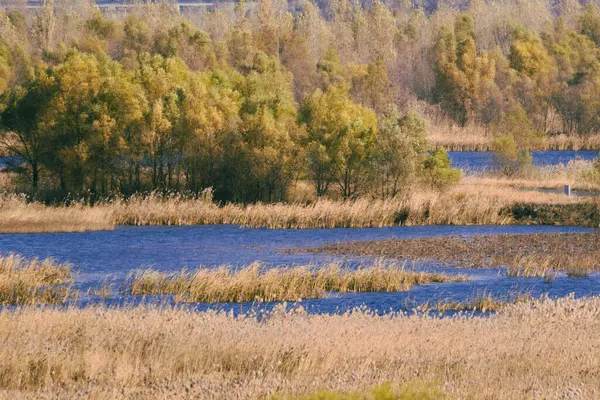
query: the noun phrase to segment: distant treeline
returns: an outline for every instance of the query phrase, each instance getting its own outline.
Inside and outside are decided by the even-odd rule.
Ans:
[[[461,126],[479,125],[497,137],[500,149],[516,154],[554,132],[585,135],[600,131],[600,12],[594,4],[582,8],[576,0],[567,0],[554,4],[537,0],[471,1],[466,12],[438,2],[436,11],[429,15],[412,3],[389,6],[378,1],[362,4],[341,0],[319,4],[262,0],[248,8],[243,2],[208,13],[185,16],[171,3],[134,6],[125,18],[111,20],[102,15],[91,1],[55,1],[35,11],[22,7],[0,13],[0,119],[2,152],[25,161],[16,169],[24,191],[53,193],[58,199],[69,195],[99,197],[153,190],[184,190],[196,193],[212,187],[217,200],[247,202],[284,200],[290,182],[303,178],[312,182],[319,197],[334,192],[348,199],[365,192],[394,197],[415,180],[440,188],[458,179],[442,150],[430,151],[426,140],[427,118],[446,118]]]

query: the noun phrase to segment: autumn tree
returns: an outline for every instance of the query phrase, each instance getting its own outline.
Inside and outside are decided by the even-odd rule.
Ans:
[[[379,129],[376,141],[376,170],[379,175],[378,179],[382,197],[394,197],[414,181],[418,175],[420,166],[428,149],[427,136],[427,123],[411,108],[405,115],[401,115],[396,106],[389,106],[379,121]]]
[[[306,127],[307,135],[305,143],[308,153],[308,167],[319,197],[325,195],[332,184],[338,183],[344,198],[349,198],[355,196],[364,180],[370,164],[373,160],[377,127],[376,116],[372,111],[351,101],[346,86],[331,86],[324,92],[318,89],[311,95],[306,98],[300,112],[300,121]]]
[[[56,89],[55,79],[48,73],[44,65],[39,65],[31,80],[27,82],[22,86],[18,86],[9,92],[6,98],[4,110],[0,114],[0,139],[3,150],[10,155],[19,157],[26,163],[31,182],[31,186],[34,193],[39,190],[40,171],[45,160],[53,155],[48,152],[48,147],[52,139],[49,135],[44,117],[49,108],[51,100]]]
[[[441,107],[458,122],[462,125],[475,121],[479,111],[488,100],[490,91],[494,88],[495,66],[494,62],[487,53],[477,54],[477,50],[473,27],[473,20],[469,15],[463,14],[456,19],[453,29],[445,25],[440,31],[434,48],[435,60],[436,84],[434,95],[434,100],[440,103]]]

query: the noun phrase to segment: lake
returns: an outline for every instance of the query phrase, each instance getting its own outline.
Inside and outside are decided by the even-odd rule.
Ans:
[[[571,161],[580,160],[591,161],[597,159],[599,155],[599,151],[534,151],[532,154],[532,162],[534,166],[542,167],[564,165]],[[452,161],[452,166],[461,170],[479,172],[493,169],[493,152],[448,152],[449,159]]]
[[[362,241],[397,238],[419,238],[435,236],[517,234],[567,232],[589,232],[594,230],[574,227],[534,226],[437,226],[348,229],[269,230],[265,229],[249,229],[231,225],[178,227],[119,227],[115,231],[45,234],[0,234],[0,253],[14,252],[29,257],[50,257],[73,264],[77,273],[77,286],[85,290],[104,281],[107,276],[118,284],[133,270],[150,266],[161,271],[175,271],[185,267],[193,268],[201,265],[211,267],[227,264],[237,267],[259,260],[270,265],[294,265],[310,263],[324,263],[340,258],[336,255],[304,253],[286,254],[282,250],[294,248],[310,248],[341,241]],[[502,295],[527,292],[535,296],[546,294],[559,297],[573,293],[577,296],[600,295],[600,274],[593,274],[587,279],[572,279],[561,273],[552,284],[544,283],[543,278],[520,278],[506,277],[502,269],[464,269],[441,266],[434,261],[415,263],[415,269],[455,274],[462,273],[472,276],[470,282],[436,284],[418,286],[407,292],[396,293],[336,294],[328,298],[302,301],[301,305],[313,312],[342,312],[363,305],[375,310],[398,311],[405,309],[407,301],[421,303],[443,299],[465,300],[480,292]],[[197,307],[245,311],[257,305],[246,304],[204,304]],[[371,260],[357,257],[344,257],[345,262],[352,266]],[[140,300],[118,296],[111,301],[117,303]],[[268,308],[275,304],[263,304],[259,307]]]

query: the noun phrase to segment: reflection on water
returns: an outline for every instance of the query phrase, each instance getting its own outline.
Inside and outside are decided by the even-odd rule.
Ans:
[[[148,266],[165,271],[179,270],[183,267],[212,266],[227,264],[242,266],[255,261],[260,261],[273,265],[285,265],[311,263],[322,263],[336,259],[335,255],[319,254],[287,254],[280,251],[285,249],[318,247],[331,242],[401,238],[418,238],[434,236],[545,233],[558,232],[582,232],[591,230],[574,227],[526,226],[441,226],[358,229],[326,229],[292,230],[247,229],[229,225],[181,227],[122,227],[112,232],[97,232],[50,234],[0,234],[0,253],[14,252],[30,257],[53,257],[59,261],[67,261],[73,264],[78,272],[77,283],[83,290],[104,281],[107,275],[117,282],[121,281],[131,270]],[[544,283],[542,278],[508,278],[499,270],[486,269],[470,270],[442,267],[434,261],[422,262],[414,264],[417,269],[441,271],[450,274],[463,273],[473,276],[470,282],[436,284],[416,287],[406,293],[333,294],[327,299],[305,300],[301,304],[310,310],[317,312],[341,312],[363,305],[373,310],[386,311],[402,311],[408,302],[424,303],[444,299],[464,300],[481,291],[502,296],[512,293],[530,292],[533,296],[547,293],[552,296],[564,296],[574,292],[576,296],[600,295],[600,275],[595,274],[587,279],[570,279],[560,274],[552,284]],[[256,306],[251,304],[211,305],[209,307],[244,311]],[[367,258],[345,257],[345,261],[351,265],[369,260]],[[113,301],[130,301],[133,299],[120,298]]]

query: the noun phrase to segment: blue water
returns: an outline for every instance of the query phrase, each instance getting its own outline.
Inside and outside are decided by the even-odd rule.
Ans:
[[[29,257],[53,257],[57,260],[73,263],[77,272],[77,285],[84,290],[108,279],[118,284],[133,270],[150,266],[161,271],[175,271],[185,267],[227,265],[242,266],[258,260],[273,266],[312,263],[323,263],[341,258],[335,255],[303,253],[289,254],[281,251],[293,248],[310,248],[341,241],[360,241],[397,238],[418,238],[436,236],[544,233],[559,232],[584,232],[592,230],[575,227],[529,226],[449,226],[399,227],[364,229],[325,229],[289,230],[246,229],[230,225],[181,227],[121,227],[111,232],[40,234],[0,234],[0,253],[14,252]],[[503,271],[495,269],[460,269],[444,266],[434,261],[420,261],[414,268],[455,274],[460,273],[471,275],[470,282],[435,284],[416,287],[408,292],[399,293],[337,294],[328,298],[302,301],[301,305],[314,312],[341,312],[363,305],[373,310],[388,311],[402,311],[408,303],[421,303],[443,299],[464,300],[483,291],[499,296],[528,292],[535,296],[546,293],[552,296],[563,296],[573,293],[577,296],[600,295],[600,274],[586,279],[572,279],[560,274],[554,283],[546,285],[541,278],[508,278]],[[200,305],[200,308],[215,308],[239,311],[245,311],[257,305],[247,304]],[[369,262],[369,258],[343,257],[344,261],[350,265]],[[133,301],[119,296],[114,301]],[[261,307],[272,307],[274,304],[266,304]]]
[[[566,165],[569,161],[578,160],[584,160],[591,161],[597,159],[599,155],[599,151],[534,151],[532,154],[532,161],[534,166],[547,166]],[[493,169],[493,153],[489,152],[449,152],[448,155],[452,163],[452,167],[468,171],[483,171]]]

